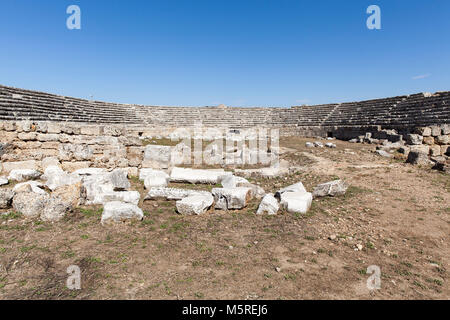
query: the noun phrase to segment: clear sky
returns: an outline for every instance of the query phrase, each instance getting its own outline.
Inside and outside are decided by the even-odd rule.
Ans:
[[[152,105],[201,106],[223,104],[231,106],[285,106],[361,100],[421,92],[450,91],[450,0],[444,0],[328,0],[303,1],[267,0],[130,0],[126,1],[112,0],[0,0],[0,84],[83,98],[93,96],[95,100]],[[66,28],[67,6],[75,4],[81,8],[81,30],[70,30]],[[381,30],[370,30],[366,27],[367,7],[376,3],[381,9]]]

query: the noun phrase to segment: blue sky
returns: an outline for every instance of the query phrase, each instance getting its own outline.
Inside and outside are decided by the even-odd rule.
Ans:
[[[360,100],[429,91],[450,90],[450,0],[333,1],[237,0],[163,0],[157,1],[77,0],[2,0],[0,4],[0,84],[84,98],[93,95],[95,100],[152,105],[170,105],[199,106],[223,104],[234,106],[286,106]],[[66,9],[71,3],[81,7],[81,30],[67,30],[66,25]],[[381,30],[368,30],[366,26],[366,9],[371,3],[381,7]]]

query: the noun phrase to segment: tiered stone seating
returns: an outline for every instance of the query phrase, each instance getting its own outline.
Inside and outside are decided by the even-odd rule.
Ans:
[[[308,106],[299,106],[288,108],[234,108],[206,107],[173,107],[120,104],[86,100],[3,86],[0,86],[0,120],[32,120],[65,121],[96,123],[109,123],[132,124],[159,127],[193,127],[199,124],[208,127],[246,128],[260,126],[265,127],[294,128],[321,127],[378,126],[393,127],[426,125],[450,122],[450,92],[439,92],[432,95],[418,94],[357,102]]]

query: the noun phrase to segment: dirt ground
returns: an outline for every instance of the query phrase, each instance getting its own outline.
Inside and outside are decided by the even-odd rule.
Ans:
[[[255,216],[259,201],[255,200],[244,210],[226,212],[216,211],[200,216],[181,216],[175,213],[175,201],[140,201],[146,216],[143,221],[114,226],[100,225],[101,207],[78,208],[56,224],[27,220],[13,212],[0,217],[0,299],[449,299],[450,225],[450,176],[439,172],[406,164],[402,161],[385,159],[373,153],[375,146],[335,141],[337,149],[319,148],[307,149],[304,143],[315,139],[285,138],[280,141],[281,146],[296,149],[281,156],[300,168],[288,177],[267,180],[251,179],[269,193],[301,180],[309,192],[319,183],[338,178],[345,179],[350,186],[346,196],[316,199],[307,215],[282,214],[275,216]],[[66,289],[67,269],[72,264],[81,268],[81,290]],[[370,275],[365,272],[370,265],[379,266],[381,271],[381,290],[368,290],[366,282]],[[133,187],[145,195],[142,184],[133,178]],[[213,186],[194,186],[207,189]]]

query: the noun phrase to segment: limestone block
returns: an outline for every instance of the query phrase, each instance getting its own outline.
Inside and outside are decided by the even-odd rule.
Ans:
[[[429,154],[430,146],[426,145],[412,145],[414,146],[410,146],[410,151],[419,152],[427,155]]]
[[[34,160],[26,160],[28,161],[8,162],[3,162],[3,172],[9,173],[9,172],[13,170],[28,169],[33,170],[37,170],[39,162],[38,162]]]
[[[52,196],[57,197],[61,199],[65,202],[70,204],[73,208],[77,207],[81,204],[82,192],[82,184],[80,180],[79,182],[68,185],[63,185],[58,187],[52,192]]]
[[[89,168],[92,164],[92,162],[90,161],[77,161],[71,162],[67,161],[63,161],[62,163],[61,161],[61,166],[64,171],[71,172],[77,171],[77,170],[85,168]]]
[[[212,191],[213,197],[214,195],[215,207],[217,209],[226,210],[241,209],[247,206],[248,203],[251,199],[251,189],[244,187],[238,187],[234,188],[213,188]]]
[[[440,135],[435,138],[437,144],[442,145],[446,145],[450,144],[450,135]]]
[[[442,124],[441,127],[442,131],[442,135],[450,135],[450,124]]]
[[[176,202],[176,206],[178,213],[185,215],[199,215],[204,213],[213,205],[214,201],[214,197],[210,194],[204,194],[202,195],[195,195],[184,198]]]
[[[117,201],[113,201],[104,204],[104,208],[101,219],[101,224],[116,223],[133,220],[138,220],[138,221],[142,220],[144,216],[143,212],[140,208],[133,204]]]
[[[169,179],[169,175],[165,172],[161,170],[159,170],[148,168],[143,168],[139,170],[139,180],[144,181],[148,177],[160,177],[166,179],[166,180]]]
[[[86,160],[92,160],[93,158],[93,152],[91,147],[87,145],[64,144],[59,145],[59,159],[67,161],[72,160],[79,160],[77,161]]]
[[[423,138],[423,143],[429,145],[434,145],[435,141],[435,138],[431,136],[427,136]]]
[[[21,213],[26,217],[32,218],[39,217],[45,210],[45,208],[50,197],[48,194],[40,194],[32,192],[20,192],[15,194],[12,201],[14,210]]]
[[[47,133],[52,134],[57,134],[61,133],[61,129],[62,125],[60,123],[54,122],[48,122],[47,125]]]
[[[55,149],[55,150],[59,148],[60,144],[59,141],[57,142],[45,142],[41,143],[41,144],[40,148],[45,149]]]
[[[431,129],[431,135],[435,137],[440,136],[442,133],[442,128],[439,126],[432,126]]]
[[[423,138],[423,136],[416,134],[408,134],[406,138],[407,143],[411,145],[418,145],[422,144]]]
[[[21,140],[26,141],[33,141],[37,140],[37,136],[38,134],[34,132],[22,132],[18,134],[18,138]]]
[[[11,207],[13,196],[14,198],[14,192],[10,189],[0,189],[0,209],[7,209]]]
[[[431,136],[431,128],[429,127],[420,127],[415,129],[415,133],[416,133],[424,137],[428,137]]]
[[[174,188],[160,187],[155,188],[150,188],[148,193],[144,199],[145,200],[165,199],[170,200],[180,200],[186,197],[195,195],[210,194],[209,192],[205,191]]]
[[[137,191],[112,191],[98,194],[92,202],[86,202],[86,204],[104,204],[108,202],[114,201],[118,201],[138,205],[138,204],[140,200],[140,193]]]
[[[144,158],[142,164],[142,168],[157,168],[166,169],[169,167],[171,158],[171,146],[152,145],[148,145],[145,147]]]
[[[57,134],[44,134],[40,133],[38,134],[37,135],[37,140],[42,142],[55,141],[59,141],[59,135]]]
[[[16,194],[17,193],[25,191],[29,192],[29,191],[40,194],[47,194],[45,190],[44,191],[45,187],[43,183],[36,181],[26,181],[28,182],[19,183],[14,186],[13,190]]]
[[[103,133],[104,135],[115,136],[120,136],[124,133],[123,132],[122,128],[118,126],[107,125],[103,127]]]
[[[56,190],[59,186],[70,185],[75,184],[81,181],[80,176],[73,174],[69,174],[64,171],[58,166],[49,166],[45,169],[43,177],[41,178],[45,181],[45,185],[51,190]]]
[[[308,192],[300,192],[285,192],[281,194],[280,203],[285,210],[290,213],[300,213],[304,214],[310,209],[312,202],[312,194]]]
[[[130,166],[136,167],[140,166],[143,160],[144,156],[145,147],[128,147],[127,152],[127,156],[128,162]]]
[[[273,194],[268,194],[266,195],[265,195],[260,204],[257,210],[256,214],[260,215],[263,214],[273,215],[277,214],[277,213],[279,209],[279,204],[277,199],[275,198]]]
[[[51,196],[46,202],[44,209],[40,215],[40,219],[44,221],[48,221],[55,222],[61,220],[66,214],[72,210],[72,203],[58,197]]]
[[[9,180],[20,181],[32,180],[40,178],[41,174],[39,171],[31,169],[15,169],[10,171],[8,178]]]
[[[418,151],[414,151],[412,149],[408,155],[407,162],[412,164],[421,165],[427,165],[433,163],[429,160],[428,155],[428,154]]]
[[[165,177],[159,176],[147,176],[144,180],[144,185],[146,189],[149,189],[157,187],[167,187],[169,179]]]
[[[440,156],[441,154],[441,149],[439,145],[432,145],[434,146],[430,146],[430,155],[433,156]]]
[[[223,176],[228,175],[232,175],[232,172],[226,172],[222,169],[214,170],[206,170],[200,169],[182,168],[176,167],[172,169],[170,177],[171,182],[187,183],[198,184],[196,183],[211,184],[219,184],[219,178],[223,180]]]
[[[348,187],[348,185],[342,180],[336,180],[321,184],[317,186],[316,186],[312,194],[314,198],[319,197],[330,196],[334,197],[335,196],[340,196],[345,194]]]
[[[101,130],[100,126],[84,126],[82,127],[81,128],[80,132],[82,135],[99,136],[100,134],[100,130]]]

